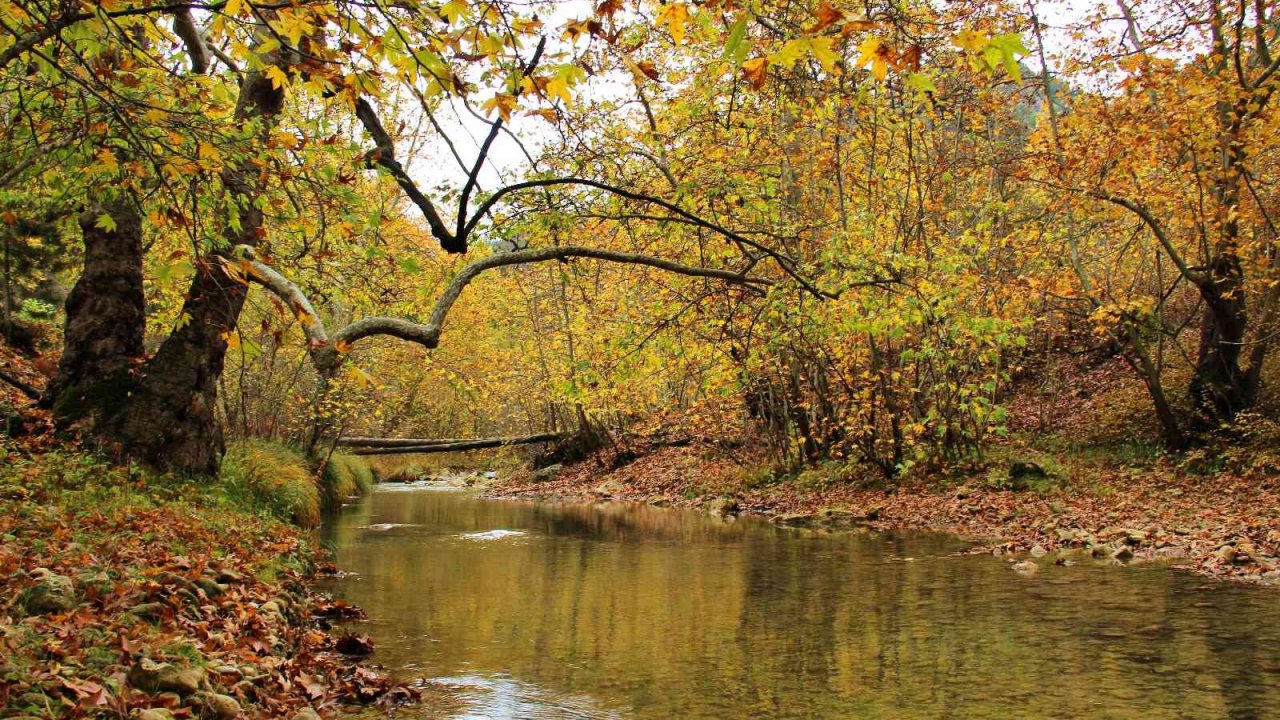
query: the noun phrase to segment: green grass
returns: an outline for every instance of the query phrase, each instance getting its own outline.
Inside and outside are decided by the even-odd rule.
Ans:
[[[304,454],[283,444],[259,440],[248,440],[231,444],[224,458],[219,480],[229,496],[256,505],[276,517],[306,528],[318,526],[321,518],[322,502],[321,490]]]

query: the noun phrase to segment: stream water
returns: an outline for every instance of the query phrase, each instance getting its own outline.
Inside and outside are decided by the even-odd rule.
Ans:
[[[370,619],[356,628],[376,640],[376,660],[403,677],[442,678],[459,687],[468,704],[455,718],[993,718],[1235,719],[1280,718],[1280,597],[1276,591],[1220,584],[1160,566],[1109,567],[1088,562],[1057,568],[1045,557],[1041,572],[1024,578],[998,557],[952,555],[966,545],[950,536],[923,534],[823,534],[781,529],[751,518],[723,521],[701,513],[623,504],[562,505],[481,499],[469,493],[383,488],[351,507],[325,529],[342,569],[353,574],[335,582],[334,593],[365,608]]]

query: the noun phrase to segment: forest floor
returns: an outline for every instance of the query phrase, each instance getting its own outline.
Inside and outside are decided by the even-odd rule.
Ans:
[[[764,514],[783,525],[818,527],[864,527],[877,530],[925,530],[950,532],[976,541],[972,551],[1006,556],[1013,562],[1033,558],[1038,562],[1068,562],[1078,552],[1122,563],[1167,560],[1207,576],[1280,586],[1280,481],[1221,472],[1201,475],[1186,472],[1164,459],[1129,461],[1103,452],[1084,460],[1075,452],[1070,466],[1041,451],[1027,453],[1038,461],[1011,479],[1008,465],[987,461],[987,469],[912,477],[890,486],[874,478],[861,479],[812,473],[779,480],[749,469],[763,460],[759,450],[702,438],[683,439],[673,444],[663,435],[633,439],[622,454],[612,448],[554,473],[519,472],[489,489],[490,496],[634,501],[702,509],[721,514],[741,512]],[[1004,457],[1020,457],[1009,449]]]
[[[210,480],[207,487],[111,468],[75,452],[26,453],[9,443],[0,448],[0,717],[51,718],[103,717],[170,718],[292,718],[310,720],[345,706],[393,705],[418,699],[424,689],[405,687],[360,659],[373,649],[365,637],[333,630],[331,624],[359,616],[358,610],[313,591],[312,580],[327,569],[314,555],[314,540],[304,531],[263,514]]]

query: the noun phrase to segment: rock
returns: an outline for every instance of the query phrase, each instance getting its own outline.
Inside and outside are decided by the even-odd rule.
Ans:
[[[1111,554],[1111,558],[1118,561],[1125,562],[1130,560],[1135,556],[1132,550],[1126,543],[1114,549]]]
[[[221,569],[216,575],[215,579],[218,583],[226,585],[233,584],[239,584],[245,582],[245,576],[239,572],[229,569]]]
[[[717,497],[709,501],[704,505],[704,509],[711,514],[720,517],[725,518],[735,516],[740,512],[740,506],[736,499],[729,497]]]
[[[531,475],[531,481],[537,483],[542,483],[551,481],[555,479],[563,469],[563,465],[557,463],[535,470]]]
[[[1012,462],[1008,471],[1008,487],[1013,490],[1027,490],[1033,482],[1048,479],[1048,473],[1040,466],[1033,462],[1020,462]]]
[[[311,707],[304,707],[292,716],[291,720],[321,720],[321,716]]]
[[[1039,558],[1044,556],[1048,553],[1040,544],[1036,544],[1029,551],[1031,556],[1035,558]]]
[[[67,612],[75,608],[78,604],[72,580],[68,577],[54,573],[46,568],[39,568],[31,574],[39,579],[37,583],[23,593],[22,604],[28,613],[37,615],[51,613]]]
[[[1149,539],[1149,534],[1145,531],[1130,529],[1124,529],[1124,541],[1128,544],[1136,547],[1147,543]]]
[[[1021,575],[1027,576],[1036,574],[1039,570],[1039,568],[1037,564],[1029,560],[1025,560],[1011,565],[1012,570]]]
[[[163,585],[168,585],[191,591],[193,594],[197,589],[197,585],[187,578],[171,571],[163,571],[155,576],[155,581]]]
[[[871,521],[878,520],[881,516],[883,510],[881,506],[871,506],[864,510],[864,519]]]
[[[280,604],[275,600],[269,600],[261,605],[258,609],[260,615],[266,616],[277,619],[283,620],[284,616]]]
[[[132,717],[136,720],[173,720],[173,716],[168,710],[157,708],[138,709]]]
[[[197,668],[186,668],[167,663],[158,663],[143,657],[130,668],[127,678],[130,685],[148,693],[174,692],[180,695],[189,695],[195,693],[204,682],[204,670]]]
[[[1214,554],[1221,562],[1234,565],[1245,565],[1253,563],[1254,559],[1251,552],[1252,547],[1246,544],[1237,546],[1228,544],[1221,547]]]
[[[621,494],[624,490],[623,484],[617,480],[607,480],[600,483],[593,488],[593,493],[603,496],[613,496]]]
[[[816,522],[816,516],[808,514],[798,513],[793,513],[789,514],[782,514],[773,516],[771,520],[775,524],[784,527],[799,528],[812,527]]]
[[[201,577],[195,581],[195,585],[204,592],[207,597],[212,599],[220,596],[226,592],[227,588],[213,580],[205,577]]]
[[[826,508],[819,511],[817,518],[820,523],[824,526],[834,528],[849,528],[856,525],[861,516],[847,509],[835,508]]]
[[[954,490],[954,497],[959,500],[967,499],[973,496],[974,490],[968,486],[960,486]]]
[[[241,706],[235,698],[228,695],[209,692],[200,694],[193,698],[192,705],[199,708],[201,720],[233,720],[241,715]]]
[[[1108,556],[1108,548],[1104,545],[1096,543],[1090,544],[1090,553],[1093,558],[1102,558]]]
[[[163,618],[167,613],[168,606],[160,602],[147,602],[138,604],[129,609],[128,613],[137,617],[143,620],[153,621],[157,621]]]

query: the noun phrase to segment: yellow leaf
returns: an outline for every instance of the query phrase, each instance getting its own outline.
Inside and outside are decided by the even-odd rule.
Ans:
[[[220,151],[213,145],[207,141],[199,142],[198,149],[198,156],[201,160],[220,161],[222,158]]]
[[[111,171],[115,171],[119,169],[118,161],[111,150],[108,148],[102,148],[96,155],[99,164],[106,170]]]
[[[829,37],[814,37],[809,42],[810,51],[827,72],[833,72],[836,68],[836,63],[839,59],[838,54],[833,50],[832,45],[835,38]]]
[[[796,61],[804,55],[808,49],[808,41],[802,38],[798,38],[789,41],[782,46],[778,51],[769,56],[769,62],[787,68],[793,67]]]
[[[509,120],[511,113],[517,105],[517,99],[512,95],[499,94],[482,103],[481,107],[488,114],[492,114],[492,111],[497,110],[501,119],[505,121]]]
[[[572,99],[568,89],[568,83],[562,78],[556,77],[549,80],[546,84],[545,90],[549,97],[561,99],[567,105],[572,104]]]
[[[238,17],[243,13],[244,5],[244,0],[228,0],[223,10],[224,14],[233,17]]]
[[[656,24],[660,26],[666,25],[673,40],[676,44],[681,44],[686,36],[686,29],[689,19],[689,14],[687,6],[681,3],[667,3],[656,17]]]
[[[241,344],[238,334],[234,331],[228,330],[221,333],[221,337],[227,345],[229,349],[236,349],[240,348]]]
[[[270,80],[274,89],[280,89],[288,84],[288,76],[279,66],[271,65],[266,68],[264,72],[265,76]]]
[[[979,52],[989,44],[988,39],[983,35],[975,31],[966,29],[959,32],[953,39],[953,43],[960,48],[972,53]]]

